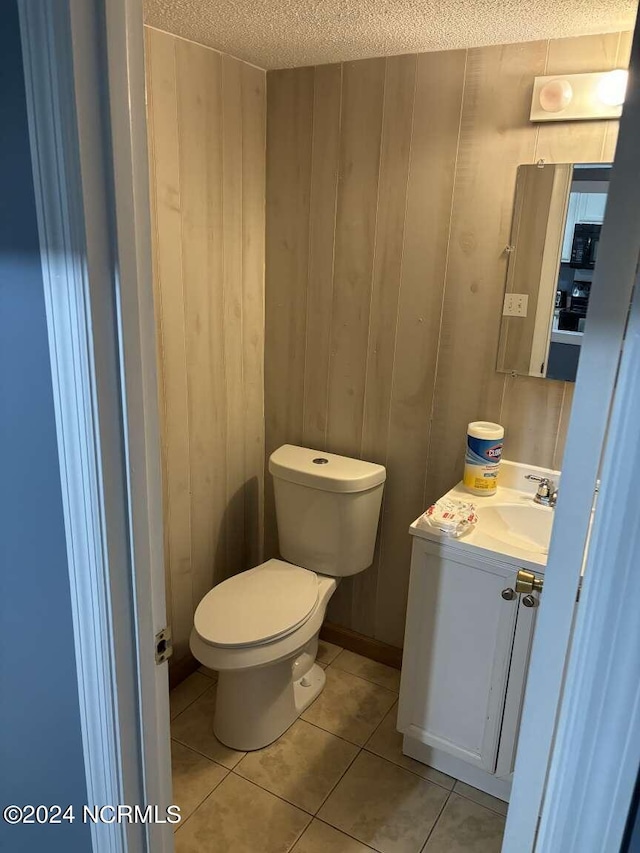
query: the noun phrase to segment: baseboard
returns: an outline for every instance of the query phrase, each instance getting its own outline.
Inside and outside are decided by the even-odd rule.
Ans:
[[[506,802],[510,800],[512,781],[499,778],[439,749],[431,747],[406,734],[403,737],[403,745],[402,750],[404,754],[467,784]]]
[[[321,638],[325,640],[348,650],[397,669],[401,669],[402,657],[402,649],[390,645],[329,622],[325,622],[322,627],[320,633]],[[174,688],[199,668],[200,663],[188,652],[186,655],[178,660],[170,659],[169,664],[169,682],[170,690]]]
[[[382,642],[330,622],[324,622],[320,632],[320,637],[328,642],[338,645],[348,650],[397,669],[401,669],[402,659],[402,649]]]

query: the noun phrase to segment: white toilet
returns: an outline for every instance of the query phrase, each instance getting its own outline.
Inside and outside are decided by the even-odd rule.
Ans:
[[[229,747],[244,751],[260,749],[278,738],[319,694],[325,683],[325,671],[315,662],[319,634],[328,602],[340,578],[366,570],[372,563],[386,471],[384,466],[285,444],[271,455],[268,468],[273,477],[280,553],[287,562],[275,558],[229,579],[212,589],[198,605],[190,638],[191,651],[202,664],[219,672],[214,728],[217,738]]]

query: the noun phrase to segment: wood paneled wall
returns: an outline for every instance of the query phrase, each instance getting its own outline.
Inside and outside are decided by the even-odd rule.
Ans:
[[[538,162],[605,161],[613,159],[618,122],[598,121],[533,125],[528,120],[533,76],[627,67],[631,36],[627,33],[375,59],[268,73],[265,404],[267,454],[285,441],[368,459],[387,465],[388,476],[375,563],[367,572],[342,582],[329,608],[331,620],[398,647],[402,644],[409,569],[408,524],[461,477],[466,423],[478,419],[499,420],[506,428],[505,457],[546,466],[560,467],[573,385],[497,373],[495,367],[517,165]],[[267,554],[277,553],[271,483],[267,483],[266,522]]]
[[[194,611],[200,599],[216,582],[262,561],[263,528],[264,432],[264,334],[265,72],[233,58],[154,29],[146,28],[147,91],[155,288],[160,388],[167,595],[177,665],[187,652]]]

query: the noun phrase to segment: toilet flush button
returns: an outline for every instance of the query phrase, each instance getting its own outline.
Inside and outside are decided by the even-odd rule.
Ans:
[[[321,457],[317,457],[312,460],[314,465],[315,464],[321,465],[325,464],[328,464],[328,459]]]

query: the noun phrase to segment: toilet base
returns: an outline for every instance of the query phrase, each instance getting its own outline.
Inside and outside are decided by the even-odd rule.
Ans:
[[[312,703],[323,690],[326,680],[326,675],[324,669],[315,662],[312,667],[304,677],[293,683],[294,694],[294,698],[298,717]]]
[[[292,677],[295,659],[288,659],[275,664],[260,668],[241,671],[220,672],[217,689],[216,707],[213,726],[215,736],[225,745],[238,751],[252,751],[265,747],[283,734],[322,691],[326,678],[324,670],[316,662],[295,682]]]

